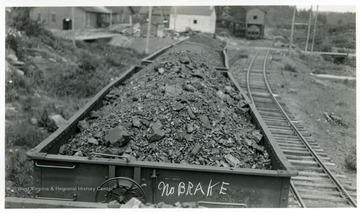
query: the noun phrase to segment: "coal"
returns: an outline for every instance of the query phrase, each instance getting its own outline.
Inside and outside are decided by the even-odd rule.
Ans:
[[[262,134],[249,120],[248,105],[235,89],[231,81],[214,68],[223,66],[221,52],[223,46],[216,38],[192,39],[172,48],[157,58],[154,62],[135,74],[121,85],[111,89],[104,99],[104,106],[96,111],[96,116],[92,115],[81,131],[60,147],[59,154],[67,155],[88,156],[90,152],[107,153],[125,156],[131,160],[227,167],[244,168],[271,169],[271,163],[269,155],[262,145]]]

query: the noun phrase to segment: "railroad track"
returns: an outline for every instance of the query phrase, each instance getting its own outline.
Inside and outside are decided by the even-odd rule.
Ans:
[[[356,188],[352,188],[346,181],[344,176],[339,175],[335,175],[334,168],[335,165],[303,126],[289,111],[279,97],[273,93],[267,80],[266,71],[267,60],[271,50],[266,51],[257,51],[255,55],[251,60],[250,64],[246,72],[246,92],[251,102],[253,102],[266,123],[278,144],[290,163],[299,171],[299,175],[291,179],[291,187],[288,207],[356,207]],[[237,76],[241,75],[244,76],[244,73],[241,74],[233,72],[242,72],[241,70],[231,71]]]

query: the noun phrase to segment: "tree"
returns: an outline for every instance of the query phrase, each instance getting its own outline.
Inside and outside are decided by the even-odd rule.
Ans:
[[[327,19],[326,14],[323,14],[319,13],[318,16],[318,22],[323,24],[326,25],[327,23]]]
[[[342,25],[343,23],[343,19],[339,19],[337,22],[337,25]]]

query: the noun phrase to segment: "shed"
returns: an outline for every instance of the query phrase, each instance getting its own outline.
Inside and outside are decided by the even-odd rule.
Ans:
[[[255,7],[251,8],[251,7],[247,9],[246,18],[246,28],[248,29],[252,29],[249,27],[256,26],[259,28],[260,32],[260,37],[263,37],[264,35],[265,23],[266,11],[258,7]]]
[[[57,29],[68,30],[72,28],[72,7],[35,7],[30,10],[30,18],[34,20],[38,20],[44,23],[47,28],[53,29]],[[103,7],[75,7],[74,9],[75,23],[75,29],[99,28],[104,26],[109,23],[109,16],[110,12],[107,8]]]
[[[170,18],[170,29],[180,32],[183,32],[189,29],[196,31],[211,33],[215,33],[216,19],[216,14],[214,6],[182,6],[180,7],[172,7]]]

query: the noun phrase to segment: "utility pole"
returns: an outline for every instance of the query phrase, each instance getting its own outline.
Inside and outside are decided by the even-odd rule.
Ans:
[[[291,32],[290,38],[289,51],[289,55],[291,55],[291,48],[293,41],[293,34],[294,28],[295,18],[296,10],[296,6],[294,6],[293,15],[292,21]]]
[[[75,11],[74,13],[75,9],[76,8],[72,7],[72,22],[71,20],[72,25],[73,39],[72,37],[73,46],[76,47],[75,36]]]
[[[109,27],[111,31],[112,28],[112,9],[110,9],[110,16]]]
[[[176,29],[176,24],[177,12],[177,8],[178,7],[174,6],[174,32]]]
[[[150,5],[149,10],[148,25],[147,32],[146,45],[145,50],[145,54],[149,54],[149,40],[150,36],[151,24],[152,11],[152,7]]]
[[[312,41],[311,52],[313,52],[315,37],[316,33],[317,19],[318,13],[318,9],[319,5],[317,5],[317,8],[315,16],[315,20],[314,23],[315,21],[314,25],[314,29]]]
[[[309,14],[309,20],[308,27],[307,36],[305,48],[305,55],[307,52],[309,39],[310,35],[311,25],[312,9],[312,6],[311,6]]]

